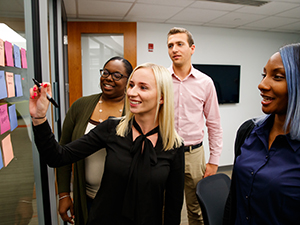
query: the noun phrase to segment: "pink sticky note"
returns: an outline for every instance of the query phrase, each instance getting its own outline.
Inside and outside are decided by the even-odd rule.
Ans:
[[[4,105],[0,105],[0,125],[1,135],[5,132],[9,130],[10,130],[10,124],[8,112],[7,108],[7,104],[2,104]]]
[[[22,48],[21,49],[21,58],[22,68],[27,68],[27,63],[26,50]]]
[[[11,138],[10,134],[6,136],[2,141],[3,154],[4,164],[5,167],[9,164],[14,157],[13,149],[12,147]]]
[[[13,56],[12,48],[12,44],[10,42],[6,41],[5,42],[4,44],[5,50],[6,66],[9,66],[14,67]]]
[[[10,72],[6,72],[6,83],[8,98],[11,97],[15,97],[15,91],[14,78],[14,74]]]
[[[3,66],[4,68],[5,64],[4,49],[4,43],[2,39],[0,39],[0,66]]]

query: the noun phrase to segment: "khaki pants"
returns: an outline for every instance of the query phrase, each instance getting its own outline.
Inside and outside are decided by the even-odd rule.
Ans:
[[[196,186],[199,180],[203,178],[205,172],[206,166],[204,150],[203,146],[195,149],[189,152],[185,152],[185,193],[186,203],[189,225],[204,225],[203,219],[201,211],[196,195]]]

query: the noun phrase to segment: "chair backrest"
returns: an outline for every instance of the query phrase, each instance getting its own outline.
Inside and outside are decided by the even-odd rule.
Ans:
[[[224,211],[225,205],[229,192],[231,180],[227,175],[222,173],[219,173],[214,175],[207,177],[201,180],[197,183],[196,192],[197,197],[201,208],[205,225],[222,225]]]

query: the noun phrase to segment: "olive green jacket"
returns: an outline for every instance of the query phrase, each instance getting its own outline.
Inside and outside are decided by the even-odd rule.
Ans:
[[[62,135],[60,140],[60,144],[64,145],[70,142],[79,138],[84,135],[88,122],[100,98],[101,94],[97,94],[89,96],[80,98],[74,102],[68,111],[65,119],[63,124]],[[74,163],[74,170],[73,193],[74,205],[75,225],[85,225],[87,221],[88,214],[86,198],[85,163],[84,159]],[[56,173],[57,177],[58,193],[66,192],[70,192],[72,165],[68,165],[56,169]]]

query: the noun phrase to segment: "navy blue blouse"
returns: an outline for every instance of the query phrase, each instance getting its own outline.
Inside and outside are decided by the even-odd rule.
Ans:
[[[237,157],[234,169],[234,174],[236,181],[237,211],[236,225],[247,224],[260,224],[269,225],[286,224],[291,225],[300,223],[300,141],[291,140],[289,134],[277,136],[269,151],[268,144],[269,133],[273,123],[274,117],[270,115],[261,125],[254,128],[250,135],[245,141],[241,148],[241,155]]]

